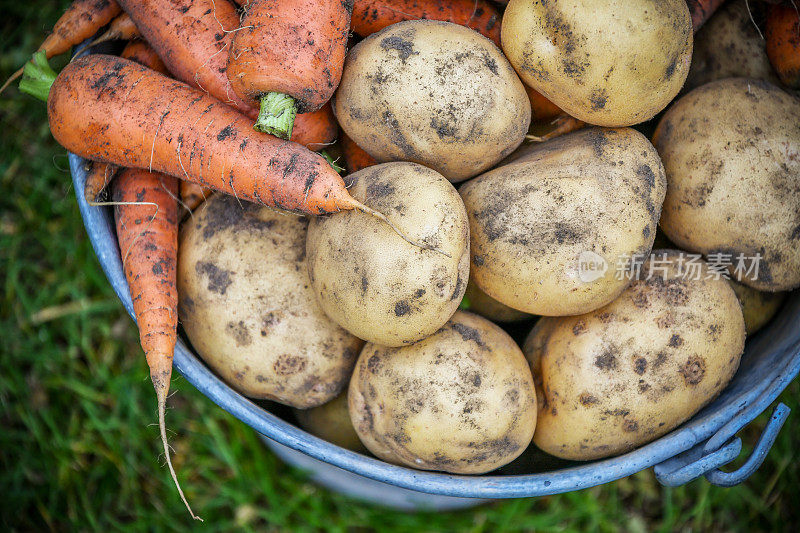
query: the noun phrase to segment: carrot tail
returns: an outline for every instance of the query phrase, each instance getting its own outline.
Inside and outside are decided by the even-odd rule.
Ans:
[[[46,102],[52,85],[56,78],[57,74],[49,65],[45,51],[41,51],[34,54],[32,60],[25,64],[19,87],[22,92],[29,94],[41,100]]]
[[[23,74],[24,68],[20,68],[9,77],[3,84],[0,88],[0,94],[17,79]]]
[[[551,122],[546,132],[541,135],[526,135],[526,140],[534,142],[543,142],[554,138],[580,129],[586,126],[586,123],[566,114],[563,114]]]
[[[297,115],[297,108],[295,99],[285,94],[273,92],[270,92],[260,98],[260,111],[256,122],[254,126],[255,130],[270,134],[285,140],[290,139],[296,115]]]

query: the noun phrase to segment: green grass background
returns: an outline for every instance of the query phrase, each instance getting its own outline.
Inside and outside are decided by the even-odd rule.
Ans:
[[[154,396],[134,327],[105,280],[85,234],[71,187],[65,154],[49,134],[44,104],[10,89],[0,99],[0,355],[0,528],[13,531],[70,530],[179,530],[190,523],[160,457]],[[321,530],[454,531],[499,531],[796,530],[800,517],[800,469],[797,464],[800,441],[800,388],[795,381],[780,399],[795,409],[762,468],[743,485],[725,490],[700,480],[675,490],[659,486],[650,470],[601,487],[551,497],[509,500],[455,513],[403,514],[360,503],[315,486],[303,474],[282,464],[261,445],[252,431],[176,377],[167,420],[173,431],[174,462],[187,495],[209,530],[310,531]],[[28,58],[66,5],[66,1],[0,1],[0,77],[5,78]],[[763,415],[741,434],[748,452],[767,417]]]

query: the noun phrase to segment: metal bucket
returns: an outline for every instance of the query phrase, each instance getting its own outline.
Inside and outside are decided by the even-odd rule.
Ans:
[[[680,485],[704,475],[712,483],[730,487],[747,479],[761,464],[789,413],[789,407],[778,403],[751,455],[741,467],[730,473],[719,469],[739,456],[742,445],[736,433],[769,407],[800,371],[800,290],[791,294],[774,320],[747,342],[741,365],[734,379],[718,398],[686,423],[663,437],[629,453],[609,459],[583,463],[558,464],[544,472],[534,473],[523,465],[506,474],[467,476],[421,471],[394,465],[338,447],[305,432],[291,423],[241,395],[225,384],[196,357],[183,340],[179,340],[174,357],[175,368],[197,389],[221,407],[259,432],[273,451],[285,461],[307,471],[323,485],[360,498],[403,509],[431,508],[450,509],[473,505],[489,499],[541,496],[577,490],[613,481],[652,467],[659,481],[668,486]],[[133,316],[132,303],[123,271],[110,208],[92,207],[86,203],[83,193],[86,176],[83,159],[69,153],[69,160],[75,192],[87,232],[104,272],[129,314]]]

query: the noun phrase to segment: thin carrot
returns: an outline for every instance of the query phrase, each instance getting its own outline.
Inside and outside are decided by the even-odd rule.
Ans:
[[[800,14],[798,10],[800,6],[800,1],[793,6],[779,5],[770,5],[766,22],[766,49],[769,59],[779,78],[783,84],[791,88],[800,88]]]
[[[236,94],[261,110],[254,128],[286,139],[290,139],[296,114],[317,111],[329,100],[339,83],[342,73],[353,1],[331,0],[251,0],[246,7],[239,31],[234,35],[228,59],[228,77]]]
[[[189,212],[193,211],[213,193],[212,189],[203,187],[195,183],[183,180],[180,180],[180,198],[183,205]]]
[[[716,11],[726,0],[686,0],[690,11],[694,34],[703,26],[703,25]]]
[[[100,196],[107,186],[115,176],[119,169],[116,165],[105,163],[88,161],[87,174],[84,189],[84,197],[89,204],[93,204],[99,200]]]
[[[554,138],[586,127],[586,123],[566,114],[562,114],[546,124],[538,124],[538,135],[530,134],[526,136],[526,140],[534,142],[543,142]]]
[[[52,33],[48,35],[39,47],[36,52],[44,52],[48,59],[66,52],[69,48],[82,42],[93,35],[120,13],[120,6],[114,0],[74,0],[54,25]],[[0,88],[0,94],[15,80],[19,78],[23,72],[24,66],[14,73]]]
[[[106,31],[99,37],[92,42],[93,45],[112,40],[129,40],[140,37],[140,33],[134,22],[127,13],[122,13],[113,20]]]
[[[498,9],[486,0],[354,0],[351,27],[354,32],[365,37],[395,23],[406,20],[425,19],[445,21],[470,27],[492,40],[500,47],[501,14]]]
[[[85,184],[84,194],[87,202],[92,203],[96,202],[103,191],[114,177],[119,169],[116,165],[98,162],[93,162],[87,173]],[[152,69],[162,74],[167,74],[166,67],[151,47],[144,41],[139,40],[128,43],[121,54],[121,57],[134,61],[144,66]]]
[[[50,129],[56,140],[68,150],[83,157],[133,168],[145,168],[185,179],[262,205],[310,214],[329,214],[344,210],[356,209],[384,221],[399,235],[413,245],[443,253],[434,246],[415,241],[406,236],[384,215],[359,202],[349,194],[341,177],[324,158],[298,144],[254,131],[248,118],[206,94],[126,59],[99,54],[82,57],[72,62],[53,80],[47,98]],[[44,86],[48,80],[38,80]]]
[[[342,131],[341,138],[341,146],[345,163],[348,173],[353,173],[370,166],[376,165],[377,161],[359,146]]]
[[[124,169],[113,184],[113,199],[118,240],[124,269],[132,300],[142,346],[150,371],[151,380],[156,391],[160,434],[169,471],[183,501],[193,518],[201,520],[192,510],[182,491],[172,464],[165,426],[165,407],[171,379],[174,350],[177,339],[177,308],[178,300],[176,280],[178,228],[177,211],[177,182],[175,178],[137,169]]]
[[[239,27],[239,17],[234,6],[226,0],[119,0],[120,4],[133,21],[146,41],[154,48],[175,78],[201,90],[253,117],[257,116],[257,110],[240,98],[232,89],[226,73],[228,56],[232,37]]]
[[[330,103],[326,103],[323,107],[314,112],[301,114],[296,117],[290,140],[306,146],[310,150],[318,151],[331,144],[335,141],[338,133],[338,125],[332,110]]]

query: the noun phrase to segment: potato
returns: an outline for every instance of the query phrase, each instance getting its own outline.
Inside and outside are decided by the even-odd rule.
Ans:
[[[583,0],[567,2],[528,0],[510,0],[503,17],[501,38],[504,52],[525,83],[538,91],[570,115],[589,123],[604,126],[628,126],[648,120],[665,107],[679,92],[687,76],[691,60],[693,31],[689,12],[685,0]]]
[[[488,39],[466,27],[450,23],[426,20],[416,20],[396,23],[366,38],[354,47],[347,56],[340,85],[335,95],[334,112],[342,128],[353,141],[380,162],[409,161],[420,163],[439,172],[453,182],[462,181],[491,167],[521,144],[528,129],[531,116],[530,102],[523,85],[501,51]]]
[[[730,284],[736,295],[741,305],[743,313],[747,335],[754,333],[760,329],[770,321],[775,315],[781,306],[787,293],[781,292],[765,292],[756,290],[730,279]]]
[[[480,315],[494,322],[517,322],[532,318],[532,315],[509,307],[499,302],[487,294],[470,278],[468,282],[464,297],[464,301],[468,304],[467,310]]]
[[[734,268],[742,264],[735,277],[744,284],[763,291],[781,291],[800,286],[800,100],[764,81],[739,78],[730,78],[709,83],[690,92],[675,103],[663,116],[654,134],[654,143],[664,163],[668,186],[660,225],[669,239],[681,248],[708,255],[715,254],[714,263],[732,263]]]
[[[687,91],[713,81],[730,77],[743,77],[767,80],[777,84],[778,79],[773,70],[766,53],[765,43],[757,28],[751,19],[748,10],[756,11],[760,7],[759,3],[742,0],[727,1],[699,31],[695,38],[691,67],[684,87]]]
[[[309,409],[292,409],[301,427],[310,433],[328,442],[353,451],[362,452],[366,450],[354,429],[349,415],[347,390],[346,389],[334,399],[322,405]]]
[[[350,334],[327,318],[317,303],[308,278],[305,254],[307,220],[250,204],[227,195],[217,194],[207,200],[183,226],[180,239],[178,267],[179,317],[189,339],[202,359],[231,386],[247,396],[272,400],[295,407],[306,408],[320,405],[334,398],[346,385],[363,342]]]
[[[438,470],[462,474],[477,474],[490,471],[508,463],[521,454],[529,444],[536,424],[536,398],[531,374],[521,350],[501,328],[476,315],[459,310],[447,324],[425,340],[409,346],[388,349],[368,342],[361,353],[349,387],[349,405],[351,420],[361,440],[373,454],[387,461],[425,470]]]
[[[509,158],[512,162],[488,172],[462,186],[460,191],[467,209],[471,231],[471,279],[490,296],[509,307],[534,314],[554,316],[585,313],[609,303],[622,292],[630,280],[617,274],[615,266],[621,259],[647,254],[651,249],[666,187],[663,167],[654,148],[643,135],[631,129],[590,128],[554,139],[539,145],[525,147]],[[589,265],[597,265],[597,271],[582,271]]]
[[[664,435],[691,417],[720,393],[736,372],[744,346],[745,332],[742,312],[734,293],[725,279],[705,279],[710,271],[707,264],[699,262],[699,275],[681,275],[680,251],[655,251],[642,267],[641,275],[612,303],[591,313],[572,317],[542,318],[533,329],[523,348],[536,378],[539,410],[534,443],[545,452],[565,459],[582,460],[598,459],[626,452]]]
[[[434,333],[453,315],[463,297],[469,275],[469,230],[464,206],[454,187],[437,172],[414,163],[385,163],[366,168],[348,176],[349,192],[358,200],[386,215],[404,233],[419,242],[436,247],[438,251],[420,248],[405,241],[386,224],[372,216],[353,211],[311,219],[307,242],[308,269],[314,292],[327,315],[357,337],[385,346],[398,346],[415,342]]]

